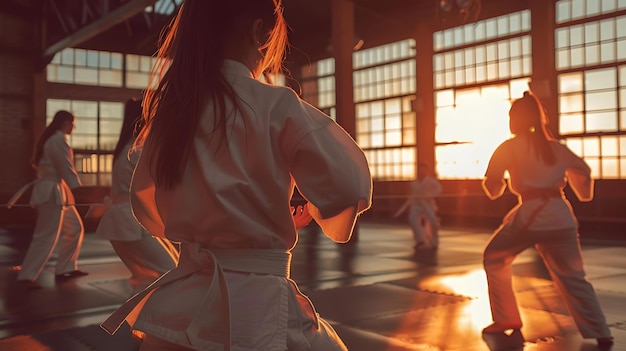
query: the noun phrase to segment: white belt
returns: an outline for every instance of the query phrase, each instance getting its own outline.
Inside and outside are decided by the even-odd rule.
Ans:
[[[230,302],[227,282],[225,278],[223,270],[228,270],[261,274],[269,274],[289,278],[290,272],[291,253],[283,250],[257,249],[218,250],[202,248],[198,243],[190,243],[184,242],[181,246],[181,254],[178,266],[174,269],[166,273],[145,289],[129,299],[102,323],[101,327],[111,335],[115,333],[126,319],[133,326],[146,299],[159,287],[190,275],[200,270],[213,266],[213,271],[211,285],[198,312],[191,321],[186,330],[189,340],[194,340],[202,326],[203,320],[209,314],[214,317],[217,313],[223,321],[223,330],[216,330],[211,339],[224,346],[225,351],[230,350],[231,340],[230,335]],[[211,310],[207,308],[216,300],[223,302],[218,305],[224,307],[219,311]]]
[[[11,198],[8,202],[7,204],[7,208],[10,209],[14,206],[21,197],[29,188],[33,186],[38,182],[41,180],[37,179],[26,184],[17,191]]]

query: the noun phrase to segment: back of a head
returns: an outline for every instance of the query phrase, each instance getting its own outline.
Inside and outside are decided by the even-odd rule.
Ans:
[[[554,156],[549,141],[553,139],[547,128],[547,119],[542,105],[535,95],[528,91],[525,91],[522,97],[514,101],[509,111],[511,133],[517,136],[522,136],[529,137],[534,148],[537,156],[547,164],[554,164]]]
[[[212,136],[221,144],[227,133],[226,129],[225,100],[237,101],[234,91],[226,82],[222,72],[223,61],[227,58],[227,50],[236,45],[246,46],[255,21],[261,19],[261,41],[255,44],[259,54],[259,69],[272,74],[280,73],[287,46],[287,27],[282,14],[282,0],[185,0],[162,38],[156,65],[152,72],[150,85],[157,88],[147,90],[144,99],[143,114],[145,125],[138,142],[142,144],[151,140],[159,141],[150,144],[155,149],[149,162],[156,162],[158,171],[155,177],[156,183],[170,188],[179,182],[190,151],[200,115],[207,98],[215,99],[215,116]]]
[[[516,135],[523,135],[532,133],[541,129],[543,124],[542,112],[536,99],[532,96],[530,92],[525,91],[523,97],[514,101],[509,111],[511,132]]]
[[[60,128],[64,122],[71,122],[75,119],[74,118],[73,114],[67,111],[63,110],[58,110],[55,114],[52,121],[48,127],[56,130]]]
[[[46,141],[58,130],[60,130],[64,123],[74,121],[74,115],[68,111],[62,110],[58,110],[55,114],[51,122],[44,130],[38,140],[33,157],[31,161],[32,165],[35,167],[37,166],[43,154],[43,147]]]
[[[132,98],[126,101],[125,105],[123,122],[118,141],[113,154],[113,159],[116,159],[124,148],[140,131],[142,123],[140,123],[142,111],[141,101],[135,98]]]
[[[265,42],[259,43],[259,50],[263,51],[262,67],[272,73],[277,73],[281,70],[287,43],[287,27],[282,14],[282,0],[185,0],[181,6],[179,12],[170,25],[166,29],[165,35],[162,39],[159,56],[167,59],[167,69],[173,71],[175,75],[171,80],[177,79],[183,83],[188,83],[196,80],[217,79],[221,69],[222,62],[225,58],[225,50],[227,45],[231,45],[233,41],[241,41],[241,36],[246,35],[253,20],[260,18],[263,22],[263,31],[266,37]]]

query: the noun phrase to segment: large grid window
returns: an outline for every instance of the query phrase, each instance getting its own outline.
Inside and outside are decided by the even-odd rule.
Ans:
[[[415,166],[416,154],[415,150],[416,138],[416,123],[415,114],[412,110],[413,95],[395,98],[359,103],[356,107],[356,121],[357,139],[360,145],[364,149],[372,168],[372,173],[380,180],[405,179],[413,179],[415,175]]]
[[[435,144],[436,166],[438,177],[442,179],[471,179],[482,178],[492,153],[499,144],[510,137],[508,113],[512,100],[521,97],[524,91],[529,89],[528,84],[532,70],[532,59],[530,31],[531,24],[530,11],[522,11],[434,33],[434,53],[433,62],[436,111]]]
[[[626,9],[626,1],[622,0],[559,0],[556,5],[556,23],[562,23],[574,21],[596,16],[600,15],[613,13],[617,11]]]
[[[146,89],[149,83],[150,72],[157,58],[153,57],[128,54],[126,56],[126,64],[125,68],[126,86],[129,88]]]
[[[626,1],[564,0],[556,3],[556,16],[557,28],[555,32],[556,66],[558,73],[559,134],[567,145],[587,162],[591,168],[593,177],[600,179],[626,179],[626,17],[617,12],[626,9]]]
[[[601,64],[612,63],[626,60],[626,16],[620,16],[622,17],[610,18],[559,28],[556,31],[556,51],[557,55],[556,66],[558,70],[564,70],[568,69]]]
[[[530,29],[530,11],[524,11],[507,15],[434,33],[434,48],[436,53],[433,58],[434,74],[434,88],[439,89],[464,85],[481,84],[487,82],[529,76],[531,72],[531,41],[528,33]],[[497,39],[500,37],[509,37],[506,39]],[[464,47],[470,44],[476,44],[469,47]],[[453,49],[460,46],[465,48]]]
[[[148,85],[150,72],[156,60],[154,57],[101,51],[88,50],[73,48],[66,48],[55,55],[52,61],[47,67],[47,80],[51,82],[74,84],[81,85],[123,87],[138,89],[145,89]]]
[[[416,89],[415,54],[415,42],[412,38],[356,52],[353,54],[354,80],[354,94],[356,105],[356,141],[363,149],[369,162],[373,178],[380,180],[409,180],[415,178],[416,166],[416,118],[412,108],[412,103]],[[303,98],[335,118],[335,95],[334,58],[322,60],[302,68],[302,78]]]
[[[112,159],[112,153],[117,143],[123,120],[124,103],[115,102],[48,99],[46,108],[47,124],[51,122],[54,115],[58,110],[65,110],[74,114],[75,118],[76,129],[69,138],[69,142],[75,153],[75,166],[84,185],[90,185],[109,186],[111,181]]]
[[[416,117],[411,106],[416,89],[415,51],[415,41],[411,39],[401,41],[357,52],[353,55],[354,74],[354,96],[356,104],[356,140],[363,149],[368,159],[373,177],[378,180],[410,180],[416,177]]]
[[[626,178],[626,64],[621,66],[567,73],[559,75],[559,134],[564,137],[568,146],[585,159],[592,169],[593,176],[597,178]]]
[[[123,69],[123,55],[118,53],[79,49],[75,48],[68,48],[56,54],[47,68],[47,80],[53,82],[87,85],[123,87],[122,73]]]
[[[324,111],[332,117],[336,119],[335,112],[335,79],[334,75],[335,69],[333,58],[328,58],[317,62],[307,66],[302,69],[302,85],[303,99]]]

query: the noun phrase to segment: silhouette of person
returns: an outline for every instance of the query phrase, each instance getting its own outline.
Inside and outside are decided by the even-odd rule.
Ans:
[[[484,251],[484,267],[486,272],[493,323],[482,331],[486,334],[497,334],[509,329],[520,330],[522,322],[512,287],[512,263],[517,255],[527,248],[533,246],[537,249],[578,328],[584,338],[596,338],[599,345],[613,344],[613,340],[594,290],[585,276],[577,228],[577,222],[570,204],[563,194],[563,189],[568,183],[580,201],[591,201],[593,197],[593,183],[588,165],[565,146],[554,140],[546,128],[547,121],[543,107],[537,98],[530,92],[525,92],[523,97],[513,102],[509,112],[511,132],[514,136],[497,147],[490,160],[483,182],[483,188],[489,199],[496,199],[502,195],[506,187],[505,172],[509,172],[508,187],[518,198],[518,204],[504,218],[502,224],[491,237]]]
[[[441,185],[435,176],[434,170],[427,163],[418,163],[418,176],[411,184],[411,194],[396,212],[393,217],[398,217],[408,209],[408,220],[414,236],[416,250],[433,249],[437,248],[439,243],[438,235],[439,223],[437,216],[437,207],[436,198],[442,191]]]
[[[66,139],[66,135],[71,135],[75,127],[75,117],[68,111],[61,110],[56,112],[51,123],[47,126],[38,140],[33,158],[33,165],[37,170],[37,180],[29,185],[34,186],[29,203],[37,208],[37,219],[32,240],[27,251],[17,278],[20,284],[30,289],[38,289],[42,287],[37,280],[52,255],[57,244],[61,245],[55,267],[56,281],[62,281],[89,274],[78,269],[77,262],[84,234],[84,228],[82,220],[75,206],[74,192],[78,192],[82,184],[75,169],[73,151]]]
[[[262,82],[256,79],[266,72],[269,78],[280,71],[287,43],[287,29],[280,0],[186,0],[173,20],[159,51],[157,62],[166,66],[155,68],[158,84],[146,93],[143,104],[145,125],[137,142],[143,147],[131,184],[131,204],[136,218],[151,234],[180,243],[181,253],[179,264],[148,288],[130,299],[101,325],[111,333],[126,319],[136,334],[144,335],[140,350],[196,350],[203,349],[271,350],[275,349],[346,350],[345,346],[330,324],[318,315],[309,299],[301,293],[289,275],[291,251],[297,241],[298,234],[290,203],[295,185],[307,203],[308,212],[329,238],[340,243],[349,241],[358,215],[370,207],[372,183],[365,155],[350,136],[328,116],[300,99],[292,89]]]
[[[114,250],[131,273],[129,283],[132,289],[136,292],[146,287],[163,274],[171,269],[175,268],[178,257],[177,249],[171,242],[165,239],[154,237],[141,226],[134,217],[131,210],[129,190],[132,176],[139,154],[130,151],[136,135],[142,127],[138,123],[141,116],[141,102],[136,99],[129,99],[125,105],[124,117],[119,139],[113,154],[113,160],[111,193],[105,202],[109,202],[110,206],[103,215],[96,231],[97,235],[105,239],[109,240]]]

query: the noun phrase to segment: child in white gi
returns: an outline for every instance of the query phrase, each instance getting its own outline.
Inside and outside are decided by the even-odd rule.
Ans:
[[[37,280],[54,251],[55,247],[59,242],[60,248],[55,268],[56,281],[62,281],[88,274],[77,268],[77,262],[84,234],[83,222],[75,206],[75,201],[73,192],[80,188],[81,183],[75,168],[73,151],[64,137],[74,131],[74,116],[69,112],[60,110],[56,113],[52,121],[45,129],[36,146],[33,163],[37,170],[38,179],[34,183],[30,201],[31,205],[37,207],[37,220],[32,239],[18,274],[18,283],[30,289],[38,289],[42,287]]]
[[[431,167],[425,163],[418,163],[418,176],[411,184],[411,194],[393,216],[398,217],[408,209],[408,219],[414,235],[416,250],[435,249],[438,247],[439,241],[438,237],[439,223],[437,216],[437,205],[435,197],[442,192],[442,188]]]
[[[138,152],[129,152],[141,124],[137,124],[141,116],[141,102],[135,99],[131,99],[126,102],[123,123],[118,142],[114,151],[112,175],[111,194],[108,200],[111,204],[102,217],[96,231],[97,235],[110,241],[114,250],[131,273],[129,281],[130,286],[134,292],[142,290],[163,274],[171,269],[175,268],[178,257],[177,249],[171,242],[165,239],[154,237],[141,227],[131,212],[129,189],[132,176],[138,157]]]
[[[297,241],[297,231],[290,203],[295,185],[308,203],[307,210],[329,239],[342,243],[350,239],[357,216],[371,206],[372,181],[364,154],[349,135],[328,116],[300,99],[292,89],[259,82],[262,73],[279,74],[287,42],[287,30],[281,0],[185,0],[170,27],[158,55],[157,79],[154,90],[148,90],[143,103],[145,126],[137,142],[144,146],[131,185],[131,203],[136,218],[151,234],[180,243],[181,253],[179,264],[150,287],[128,301],[101,325],[111,333],[126,319],[137,335],[144,335],[140,350],[347,350],[330,324],[318,315],[309,299],[301,293],[290,276],[291,251]]]
[[[547,122],[542,105],[533,94],[526,92],[522,98],[515,101],[509,110],[511,132],[514,137],[502,143],[494,152],[488,166],[483,184],[484,191],[492,200],[500,197],[506,188],[505,171],[509,173],[508,185],[511,191],[518,196],[518,205],[507,214],[502,223],[492,236],[484,251],[484,266],[487,277],[492,316],[494,323],[484,329],[483,333],[501,333],[509,329],[521,329],[522,322],[512,287],[512,263],[517,255],[527,248],[533,246],[537,249],[578,328],[584,338],[596,338],[599,345],[613,344],[612,338],[592,285],[586,280],[577,231],[577,223],[570,204],[562,193],[567,181],[580,201],[591,201],[593,194],[593,184],[587,164],[566,147],[553,139],[545,128]]]

